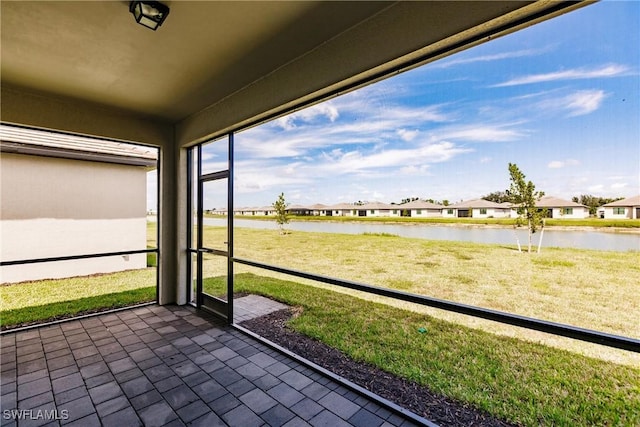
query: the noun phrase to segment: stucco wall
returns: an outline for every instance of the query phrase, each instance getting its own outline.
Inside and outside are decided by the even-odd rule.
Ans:
[[[588,210],[584,208],[580,207],[572,207],[573,212],[570,214],[564,214],[564,208],[559,208],[553,207],[555,208],[547,208],[553,211],[553,215],[552,213],[552,218],[557,219],[583,219],[589,216]]]
[[[624,207],[626,213],[622,214],[614,214],[614,207],[604,207],[604,218],[607,219],[632,219],[633,217],[634,209],[633,209],[629,207]]]
[[[0,257],[4,261],[146,249],[146,171],[140,167],[14,154],[3,154],[0,158],[0,179],[2,183],[0,226],[1,245]],[[146,255],[137,255],[58,262],[53,262],[1,267],[0,281],[4,283],[51,278],[67,277],[142,268],[146,267]]]

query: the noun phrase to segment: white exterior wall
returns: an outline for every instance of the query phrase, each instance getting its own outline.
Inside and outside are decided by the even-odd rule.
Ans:
[[[506,218],[510,217],[510,210],[506,209],[486,208],[473,208],[472,213],[472,218]],[[485,215],[480,213],[481,209],[486,209]]]
[[[486,213],[481,215],[480,210],[485,208],[473,208],[471,214],[473,218],[487,218],[491,216],[493,216],[493,209],[489,208],[486,208]]]
[[[442,210],[428,209],[418,209],[412,208],[414,209],[410,209],[411,213],[411,217],[419,218],[436,217],[440,217],[444,216]],[[420,211],[419,213],[417,212]]]
[[[431,218],[437,217],[441,217],[442,215],[442,211],[440,210],[431,209],[427,210],[423,210],[422,212],[422,216],[425,217],[433,217]]]
[[[564,214],[564,208],[553,207],[555,208],[546,208],[553,211],[553,219],[583,219],[589,217],[588,209],[581,207],[571,207],[573,210],[572,214]]]
[[[3,153],[0,159],[0,176],[2,183],[0,229],[1,246],[0,256],[3,261],[21,260],[146,249],[146,172],[144,168],[123,165]],[[8,266],[0,267],[0,283],[12,283],[30,280],[69,277],[142,268],[146,268],[146,254]]]
[[[633,214],[635,210],[629,207],[624,207],[624,214],[614,214],[614,212],[616,208],[612,207],[604,207],[604,218],[607,219],[633,219]]]
[[[139,218],[100,220],[51,219],[47,218],[2,221],[0,231],[2,238],[2,260],[16,260],[78,255],[146,249],[146,218]],[[67,261],[28,264],[0,267],[0,283],[13,283],[34,280],[61,278],[146,268],[146,254],[134,254],[126,256],[106,257]]]
[[[455,208],[449,208],[446,207],[442,209],[442,217],[447,218],[453,218],[457,217],[457,209]],[[447,212],[451,209],[452,214]]]
[[[511,213],[510,209],[491,209],[492,213],[491,215],[495,218],[509,218],[511,214]]]

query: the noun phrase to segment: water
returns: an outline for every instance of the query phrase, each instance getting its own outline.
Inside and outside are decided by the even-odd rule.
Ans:
[[[286,225],[287,230],[309,232],[320,232],[350,234],[377,233],[387,233],[405,237],[439,240],[464,241],[492,244],[501,244],[516,245],[516,232],[523,248],[528,244],[528,236],[525,227],[515,231],[511,228],[464,227],[418,224],[394,224],[320,221],[293,221]],[[556,230],[547,228],[544,232],[542,247],[569,247],[574,248],[625,252],[631,250],[640,252],[640,232],[608,232],[589,230]],[[234,219],[235,227],[262,229],[277,229],[276,221]],[[226,226],[226,218],[204,218],[205,225]],[[538,246],[539,232],[533,235],[533,245]]]

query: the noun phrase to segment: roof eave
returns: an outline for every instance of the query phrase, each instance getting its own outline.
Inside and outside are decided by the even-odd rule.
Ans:
[[[2,141],[0,144],[0,152],[45,157],[59,158],[107,163],[135,166],[141,166],[151,170],[157,168],[157,160],[140,157],[125,156],[112,154],[82,151],[33,145],[21,143]]]

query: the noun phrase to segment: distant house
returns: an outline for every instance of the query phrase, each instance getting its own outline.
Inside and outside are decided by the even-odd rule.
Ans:
[[[274,215],[275,215],[276,211],[274,207],[272,206],[264,206],[256,209],[257,215],[267,216]]]
[[[275,215],[275,209],[270,206],[265,206],[263,207],[241,207],[234,209],[234,215],[245,216],[262,216]],[[220,209],[221,212],[226,215],[227,211],[225,207],[225,209]]]
[[[157,167],[157,150],[133,145],[0,125],[0,176],[2,187],[0,203],[1,261],[12,261],[140,250],[146,248],[146,214],[147,172]],[[7,283],[105,273],[146,267],[146,254],[129,255],[0,267],[0,281]]]
[[[381,217],[400,216],[398,209],[395,209],[394,205],[378,202],[372,202],[361,205],[355,206],[353,207],[357,212],[357,216],[362,217]]]
[[[210,214],[211,213],[213,215],[219,215],[226,216],[228,213],[228,209],[226,208],[218,208],[211,210]]]
[[[299,215],[304,216],[311,215],[313,211],[314,210],[310,208],[305,206],[299,205],[292,205],[286,209],[287,213],[291,214],[292,215]]]
[[[311,210],[311,215],[318,216],[332,216],[332,211],[328,209],[328,206],[321,204],[318,203],[313,205],[309,207]]]
[[[575,202],[562,199],[551,196],[545,196],[540,199],[536,205],[540,209],[547,208],[547,217],[557,219],[583,219],[589,217],[589,208],[586,206]]]
[[[473,200],[465,201],[445,207],[441,207],[442,215],[443,217],[454,218],[464,218],[468,217],[479,218],[506,218],[511,216],[511,209],[510,205],[501,204],[481,199],[475,199]]]
[[[436,204],[420,200],[416,200],[404,204],[396,205],[400,212],[400,216],[409,217],[423,218],[432,217],[442,217],[442,212],[443,206]]]
[[[357,216],[357,209],[356,211],[357,206],[352,204],[346,203],[341,203],[333,205],[326,206],[325,211],[325,216]]]
[[[640,219],[640,195],[606,204],[601,207],[604,219]]]

